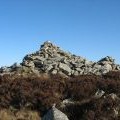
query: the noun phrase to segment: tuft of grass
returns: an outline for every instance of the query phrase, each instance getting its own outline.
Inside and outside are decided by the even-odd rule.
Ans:
[[[39,116],[38,112],[35,111],[25,110],[14,111],[14,112],[9,109],[4,109],[0,110],[0,120],[41,120],[40,115]]]

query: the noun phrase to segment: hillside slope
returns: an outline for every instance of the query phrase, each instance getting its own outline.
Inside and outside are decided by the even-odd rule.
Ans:
[[[47,41],[42,45],[39,50],[34,53],[25,56],[22,61],[19,65],[15,63],[9,67],[4,67],[0,68],[0,120],[120,120],[120,65],[117,65],[112,57],[106,56],[108,57],[103,58],[97,62],[89,61],[82,57],[74,55],[68,52],[63,51],[58,47]]]

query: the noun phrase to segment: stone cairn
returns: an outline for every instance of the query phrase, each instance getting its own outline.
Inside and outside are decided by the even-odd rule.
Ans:
[[[11,71],[13,71],[13,69],[18,68],[24,67],[28,69],[28,68],[32,70],[33,72],[36,71],[39,73],[43,73],[58,74],[65,76],[73,76],[90,74],[94,74],[99,75],[104,74],[110,71],[120,70],[120,65],[115,64],[115,60],[112,57],[108,56],[102,59],[97,62],[95,62],[89,61],[82,57],[74,55],[68,52],[66,52],[62,50],[58,47],[52,44],[51,42],[47,41],[42,45],[41,44],[40,50],[35,52],[36,53],[29,54],[24,57],[23,62],[19,65],[15,64],[9,67],[2,67],[0,70],[0,72]]]

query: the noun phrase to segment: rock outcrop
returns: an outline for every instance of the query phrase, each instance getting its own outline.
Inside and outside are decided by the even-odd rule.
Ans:
[[[88,61],[88,60],[82,57],[74,55],[68,52],[66,52],[62,50],[58,47],[47,41],[42,45],[41,46],[40,50],[32,54],[26,55],[24,58],[22,63],[20,64],[23,66],[29,67],[34,70],[38,70],[40,72],[56,74],[60,74],[68,76],[74,76],[88,74],[95,74],[99,75],[104,74],[110,71],[115,70],[120,70],[120,65],[115,64],[115,60],[111,57],[108,56],[102,59],[97,62]]]
[[[53,105],[51,109],[46,113],[42,119],[43,120],[69,120],[67,116],[62,112],[55,107],[55,105]]]
[[[59,74],[66,77],[69,76],[74,76],[81,75],[92,74],[101,75],[106,73],[110,71],[120,70],[120,65],[116,64],[114,59],[112,57],[108,56],[104,58],[103,58],[97,62],[90,61],[80,56],[76,56],[76,55],[69,53],[71,52],[66,52],[62,50],[58,47],[52,44],[52,43],[48,41],[41,45],[40,50],[36,51],[35,53],[29,54],[24,57],[22,62],[20,65],[16,63],[9,67],[1,67],[0,69],[0,73],[7,73],[15,71],[24,71],[38,73],[36,74],[42,73]]]

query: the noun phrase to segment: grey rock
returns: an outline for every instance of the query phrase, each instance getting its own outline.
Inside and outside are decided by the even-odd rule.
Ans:
[[[81,72],[83,70],[80,68],[75,68],[76,71]]]
[[[95,92],[95,97],[98,98],[102,97],[105,93],[103,90],[97,90],[96,94]]]
[[[112,93],[108,96],[111,96],[113,100],[115,100],[119,99],[117,95],[113,93]]]
[[[47,66],[46,65],[46,70],[49,71],[53,69],[53,66],[51,65]]]
[[[36,67],[43,64],[44,62],[43,61],[35,60],[32,62],[34,63]]]
[[[44,55],[46,59],[47,58],[50,56],[47,54]]]
[[[0,68],[0,73],[7,73],[11,72],[11,68],[6,66]]]
[[[67,75],[61,71],[58,71],[58,74],[65,78],[68,78],[69,75]]]
[[[107,64],[104,66],[106,70],[107,69],[109,71],[113,70],[112,69],[112,66],[109,64]]]
[[[96,69],[100,69],[102,66],[98,64],[95,64],[94,67]]]
[[[63,58],[59,61],[62,63],[68,64],[66,63],[68,63],[66,59],[64,58]]]
[[[33,61],[27,60],[26,61],[24,60],[22,64],[23,66],[30,67],[34,67],[35,65]]]
[[[55,107],[55,105],[43,116],[42,120],[69,120],[67,116],[62,112]]]
[[[53,64],[53,60],[47,59],[43,62],[45,65],[48,64],[50,65]]]
[[[115,59],[111,58],[113,57],[108,56],[104,58],[103,58],[98,62],[101,62],[106,61],[114,63],[115,61]]]
[[[71,70],[71,74],[74,75],[74,71],[76,70]]]
[[[77,76],[79,75],[79,72],[78,71],[74,71],[74,75]]]
[[[116,65],[116,70],[120,70],[120,65]]]
[[[11,66],[10,67],[14,69],[14,68],[18,68],[22,66],[21,65],[17,63],[15,63]]]
[[[46,60],[47,59],[39,56],[34,56],[34,58],[32,59],[42,61]]]
[[[59,66],[59,68],[67,74],[71,74],[71,68],[67,65],[63,63],[60,63]]]
[[[74,104],[75,102],[71,99],[66,99],[61,102],[64,104]]]
[[[100,71],[104,74],[112,70],[112,68],[110,64],[107,64],[101,67]]]
[[[26,55],[24,58],[24,60],[31,60],[29,61],[33,60],[32,57],[34,57],[30,55]]]
[[[82,67],[86,65],[80,62],[81,63],[76,62],[78,63],[75,62],[73,62],[71,63],[73,67],[77,68],[81,68]]]
[[[72,60],[69,62],[73,65],[74,65],[78,64],[73,60]]]
[[[90,61],[86,60],[84,62],[85,65],[90,65],[92,63]]]
[[[53,74],[57,74],[57,70],[53,70],[51,73]]]

